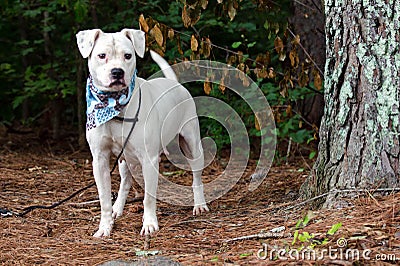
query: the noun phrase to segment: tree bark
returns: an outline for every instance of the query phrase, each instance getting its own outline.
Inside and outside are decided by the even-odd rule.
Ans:
[[[399,186],[399,155],[400,149],[399,145],[400,127],[399,123],[400,83],[400,0],[387,1],[383,0],[345,1],[325,0],[326,28],[325,96],[325,112],[321,122],[320,133],[319,154],[311,174],[301,188],[300,193],[303,198],[309,198],[338,189],[362,189],[387,188]],[[338,199],[338,193],[329,193],[327,199],[317,203],[326,207],[331,207]]]

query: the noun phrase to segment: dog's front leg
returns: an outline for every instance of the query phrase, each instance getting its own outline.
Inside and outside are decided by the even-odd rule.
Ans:
[[[124,207],[131,187],[133,182],[132,176],[127,165],[127,162],[124,160],[122,160],[118,162],[120,175],[121,177],[121,181],[117,199],[116,200],[113,206],[113,212],[112,216],[114,220],[115,219],[121,216],[123,212]]]
[[[141,231],[141,235],[149,235],[159,229],[158,224],[156,213],[156,195],[158,184],[158,173],[159,169],[158,160],[158,155],[145,159],[142,163],[142,167],[143,175],[145,186],[145,194],[143,203],[144,207],[143,221],[143,225]]]
[[[105,237],[110,236],[113,224],[112,213],[111,187],[111,181],[109,165],[109,154],[101,154],[93,158],[93,172],[98,192],[100,202],[101,210],[101,217],[98,231],[94,235],[94,237]]]

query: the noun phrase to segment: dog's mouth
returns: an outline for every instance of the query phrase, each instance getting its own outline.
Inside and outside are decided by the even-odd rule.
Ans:
[[[109,86],[110,88],[113,87],[126,87],[126,83],[125,82],[123,79],[118,79],[113,81],[112,81]]]

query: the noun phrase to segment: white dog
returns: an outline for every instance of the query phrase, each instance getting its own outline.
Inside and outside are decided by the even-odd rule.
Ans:
[[[159,167],[159,154],[167,144],[179,134],[184,144],[181,148],[190,159],[188,160],[193,172],[194,216],[208,210],[204,196],[201,175],[204,162],[199,132],[199,126],[194,102],[187,90],[177,82],[176,75],[166,61],[155,52],[151,52],[152,58],[161,68],[166,78],[158,78],[147,81],[136,76],[136,63],[135,52],[139,57],[144,57],[145,47],[145,33],[139,30],[127,29],[114,33],[105,33],[98,29],[79,31],[76,36],[80,53],[84,58],[88,58],[89,75],[87,89],[87,138],[93,158],[93,172],[98,190],[101,207],[101,217],[98,231],[93,235],[96,237],[109,236],[115,219],[122,214],[128,193],[133,181],[132,176],[128,168],[140,162],[144,181],[144,207],[142,235],[148,235],[159,229],[156,213],[156,195],[158,183]],[[117,199],[113,206],[111,198],[110,155],[120,153],[133,122],[122,122],[113,118],[117,117],[134,118],[138,112],[138,120],[125,147],[123,159],[119,161],[119,170],[121,177],[121,182]]]

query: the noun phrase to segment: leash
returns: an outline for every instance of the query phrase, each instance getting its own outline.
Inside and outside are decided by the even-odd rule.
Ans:
[[[35,205],[24,208],[21,212],[16,212],[9,210],[0,208],[0,214],[2,218],[14,216],[19,217],[23,217],[27,214],[36,209],[53,209],[75,197],[75,196],[88,189],[94,186],[97,183],[93,182],[86,186],[71,194],[71,195],[64,199],[49,206],[39,205]],[[132,123],[132,125],[126,139],[120,152],[118,155],[110,172],[111,176],[118,164],[118,162],[122,155],[124,151],[135,126],[139,119],[138,118],[141,106],[141,89],[139,84],[139,97],[138,108],[134,118],[126,118],[117,116],[113,119],[123,122],[127,122]]]

